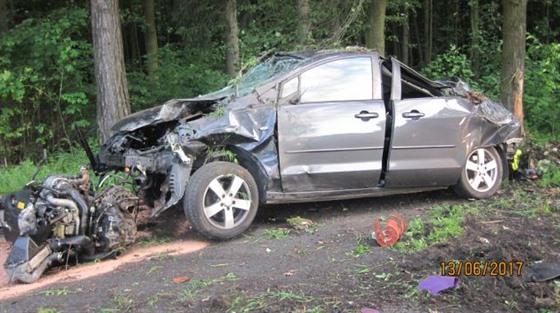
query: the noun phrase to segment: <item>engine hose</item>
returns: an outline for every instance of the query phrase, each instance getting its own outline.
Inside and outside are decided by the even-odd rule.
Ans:
[[[87,205],[81,196],[79,191],[72,187],[66,183],[62,183],[57,185],[57,193],[64,195],[69,195],[73,200],[57,198],[56,199],[50,190],[44,190],[41,194],[47,201],[53,205],[66,207],[71,209],[72,212],[80,212],[80,215],[74,216],[78,225],[74,235],[85,235],[87,226],[87,219],[89,210]]]
[[[79,212],[79,208],[76,204],[76,202],[68,199],[63,199],[54,197],[51,193],[47,193],[46,195],[42,193],[41,195],[46,201],[55,206],[60,206],[64,207],[69,208],[72,213],[72,214],[78,225],[81,225],[80,216],[75,212]],[[76,226],[75,235],[78,235],[80,229]]]
[[[82,235],[86,235],[86,229],[88,217],[89,210],[87,205],[77,190],[72,188],[70,191],[70,195],[75,202],[77,203],[81,210],[80,227],[80,234]]]
[[[72,246],[81,248],[88,255],[93,255],[95,249],[92,241],[90,237],[85,236],[81,235],[83,236],[79,236],[62,239],[56,240],[51,243],[51,249],[57,251],[55,250],[60,250],[61,247],[66,246],[72,247]]]

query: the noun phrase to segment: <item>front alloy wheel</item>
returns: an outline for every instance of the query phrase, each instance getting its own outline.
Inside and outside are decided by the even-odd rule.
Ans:
[[[470,198],[480,199],[490,197],[496,193],[499,188],[503,174],[503,170],[501,158],[495,148],[491,147],[487,148],[478,148],[471,152],[467,158],[461,174],[460,182],[455,186],[455,190],[461,195]]]
[[[225,240],[232,238],[240,234],[248,228],[255,217],[258,205],[258,191],[255,181],[249,172],[241,166],[226,162],[213,162],[204,166],[194,173],[187,186],[184,199],[184,207],[185,213],[193,228],[197,231],[212,239]]]

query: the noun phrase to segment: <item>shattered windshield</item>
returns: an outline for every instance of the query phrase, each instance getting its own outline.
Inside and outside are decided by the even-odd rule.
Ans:
[[[256,88],[267,82],[272,78],[285,73],[294,68],[305,60],[303,57],[292,55],[276,55],[251,69],[240,78],[236,85],[238,96],[244,96],[252,92]]]

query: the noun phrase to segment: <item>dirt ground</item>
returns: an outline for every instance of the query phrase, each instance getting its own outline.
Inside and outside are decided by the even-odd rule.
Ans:
[[[533,263],[543,260],[560,261],[560,217],[558,211],[560,196],[559,190],[545,191],[528,186],[515,188],[515,194],[523,193],[525,207],[517,207],[512,189],[506,189],[496,198],[476,202],[483,212],[465,220],[463,236],[415,253],[404,253],[392,248],[379,248],[370,237],[373,220],[397,212],[408,221],[425,215],[434,205],[469,203],[457,198],[451,191],[443,191],[391,197],[304,204],[280,205],[262,207],[252,228],[244,235],[234,240],[220,243],[208,242],[189,230],[180,210],[166,212],[159,219],[142,226],[152,237],[151,241],[142,240],[118,259],[80,265],[68,270],[52,269],[32,285],[6,284],[0,286],[0,312],[291,312],[404,312],[560,312],[560,281],[530,282],[530,268]],[[417,290],[419,281],[431,275],[441,275],[440,261],[485,261],[523,261],[522,276],[459,276],[460,286],[435,296]],[[305,230],[291,229],[287,223],[287,218],[299,216],[313,221],[313,228]],[[105,271],[84,277],[81,273],[91,273],[94,267]],[[6,245],[0,245],[3,257],[7,253]],[[371,251],[357,251],[362,246],[371,247]]]

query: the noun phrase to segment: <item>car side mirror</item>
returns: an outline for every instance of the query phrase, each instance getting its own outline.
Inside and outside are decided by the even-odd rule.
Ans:
[[[302,94],[302,93],[298,91],[292,95],[288,97],[288,102],[293,105],[298,104],[300,102]]]

